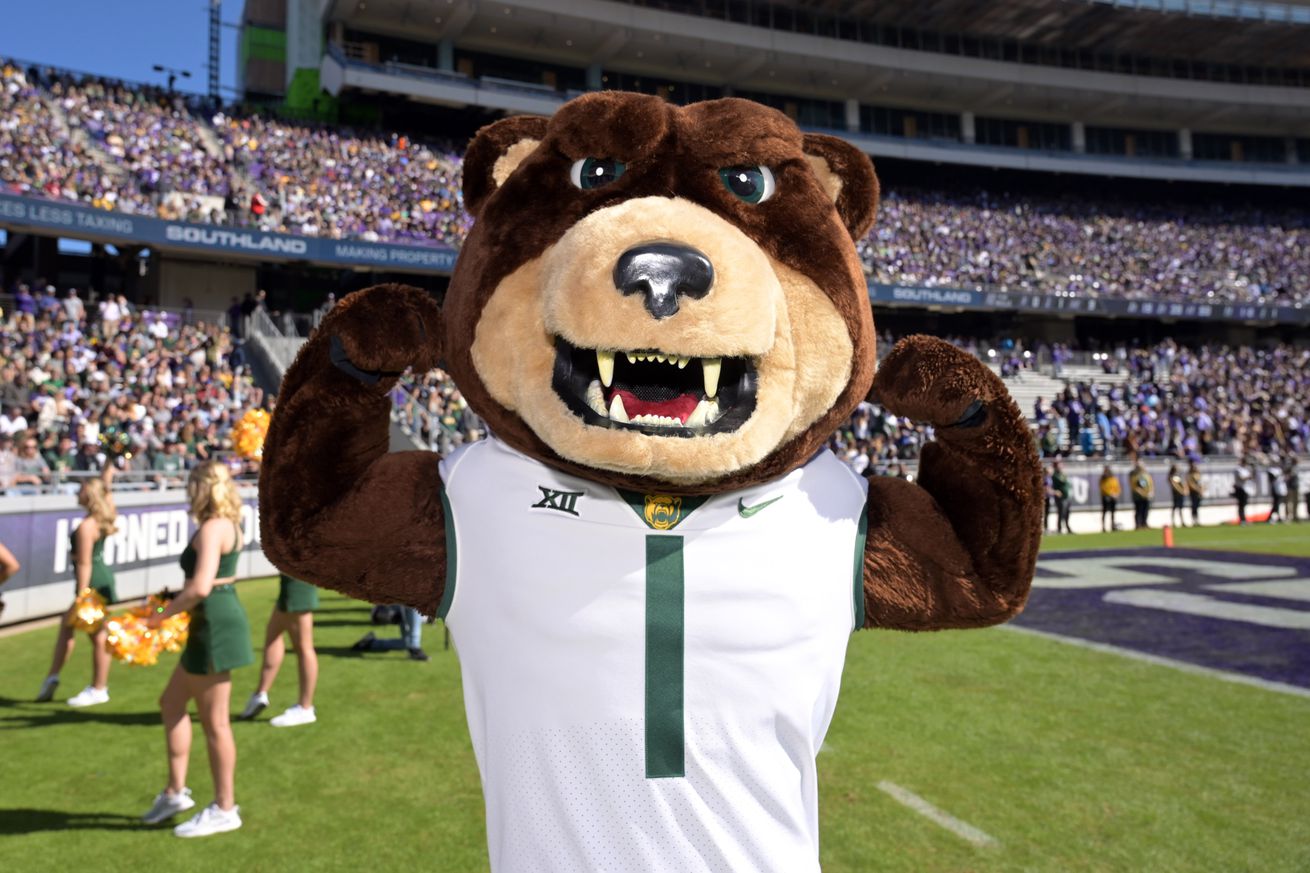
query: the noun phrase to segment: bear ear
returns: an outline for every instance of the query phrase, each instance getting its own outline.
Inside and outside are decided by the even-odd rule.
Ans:
[[[529,154],[533,152],[545,135],[548,119],[542,116],[521,115],[503,119],[481,128],[468,147],[463,162],[463,193],[465,209],[476,218],[487,199],[509,176]]]
[[[835,203],[839,215],[854,241],[866,235],[875,218],[879,196],[879,184],[870,158],[863,152],[843,139],[829,135],[808,133],[803,136],[803,151],[822,186]]]

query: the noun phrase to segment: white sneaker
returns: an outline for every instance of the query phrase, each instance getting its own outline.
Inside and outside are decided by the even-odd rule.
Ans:
[[[47,702],[53,699],[54,694],[59,684],[59,675],[53,674],[44,679],[37,696],[35,697],[36,702]]]
[[[194,807],[196,802],[191,798],[191,791],[188,787],[176,794],[171,794],[166,791],[161,791],[156,797],[151,807],[141,818],[144,823],[151,824],[156,824]]]
[[[179,837],[188,838],[206,836],[235,830],[241,827],[242,823],[239,813],[239,807],[235,806],[230,810],[221,810],[216,803],[211,803],[190,819],[174,828],[174,834]]]
[[[266,693],[256,692],[251,695],[243,711],[237,716],[237,720],[251,720],[261,713],[269,704],[269,699]]]
[[[276,727],[298,726],[312,723],[316,721],[316,716],[314,707],[304,708],[299,705],[293,705],[280,715],[271,719],[270,724]]]
[[[74,707],[87,707],[101,704],[109,702],[109,695],[107,689],[97,689],[91,686],[88,686],[75,696],[67,700],[68,705]]]

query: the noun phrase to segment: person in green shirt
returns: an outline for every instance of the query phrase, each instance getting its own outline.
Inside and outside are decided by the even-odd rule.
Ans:
[[[1072,534],[1073,532],[1070,526],[1071,497],[1071,488],[1069,480],[1063,470],[1060,460],[1053,462],[1051,487],[1054,492],[1057,512],[1057,528],[1056,533],[1066,532]]]
[[[185,447],[181,442],[171,441],[166,446],[164,450],[156,454],[152,463],[152,470],[160,475],[153,476],[155,483],[161,488],[181,486],[185,466]]]

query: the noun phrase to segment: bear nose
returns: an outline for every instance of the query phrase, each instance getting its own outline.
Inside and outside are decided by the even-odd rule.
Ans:
[[[704,254],[690,247],[671,243],[650,243],[631,248],[620,256],[614,268],[613,277],[616,288],[622,295],[642,294],[645,307],[655,319],[662,319],[674,315],[678,310],[680,297],[703,298],[710,290],[714,277],[713,265]]]

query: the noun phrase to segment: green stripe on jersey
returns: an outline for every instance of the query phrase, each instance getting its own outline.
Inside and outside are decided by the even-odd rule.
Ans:
[[[683,536],[651,534],[646,536],[646,617],[645,718],[646,774],[647,779],[685,777],[684,721],[684,595]]]
[[[446,549],[445,561],[446,569],[442,596],[436,616],[444,620],[449,610],[454,594],[456,582],[457,560],[457,549],[453,514],[444,485],[440,485],[439,491],[443,509],[443,518]]]
[[[855,545],[853,579],[854,623],[853,630],[858,630],[864,627],[866,619],[864,585],[864,560],[867,538],[868,521],[866,504],[860,515]]]

